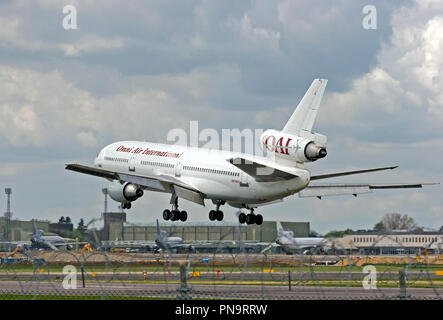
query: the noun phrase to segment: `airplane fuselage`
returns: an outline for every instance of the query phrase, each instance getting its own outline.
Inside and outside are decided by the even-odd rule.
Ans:
[[[328,244],[324,238],[286,238],[284,237],[277,240],[276,243],[280,245],[286,252],[293,251],[300,249],[313,248],[324,247]]]
[[[200,148],[135,141],[121,141],[109,145],[102,149],[95,161],[95,166],[101,169],[141,176],[172,176],[204,193],[208,199],[225,201],[235,207],[242,207],[246,204],[254,204],[274,201],[293,194],[303,189],[309,184],[310,174],[308,170],[296,167],[294,163],[289,165],[272,162],[273,166],[296,175],[296,178],[277,182],[258,182],[252,177],[229,162],[228,159],[239,157],[252,161],[259,159],[261,163],[271,163],[268,158],[233,152],[214,149]]]
[[[45,243],[51,243],[54,247],[58,247],[66,245],[65,240],[65,239],[59,236],[42,236],[39,238],[31,238],[31,246],[35,248],[40,248],[51,249],[51,247]]]

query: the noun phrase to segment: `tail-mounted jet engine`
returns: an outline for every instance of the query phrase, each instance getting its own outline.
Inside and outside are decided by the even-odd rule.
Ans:
[[[131,209],[131,202],[136,200],[141,197],[144,193],[142,189],[138,186],[132,183],[128,183],[122,184],[117,183],[109,186],[108,191],[109,196],[114,200],[118,202],[122,203],[122,209]]]
[[[287,157],[298,162],[305,162],[314,161],[318,159],[323,158],[327,155],[326,146],[326,135],[306,133],[304,137],[286,134],[276,130],[266,130],[262,135],[260,139],[262,148],[268,152],[272,152],[279,157]]]

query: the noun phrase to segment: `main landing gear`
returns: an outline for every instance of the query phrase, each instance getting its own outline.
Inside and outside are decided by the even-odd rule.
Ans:
[[[211,210],[209,213],[209,219],[212,221],[216,221],[214,220],[221,221],[222,221],[224,217],[224,215],[223,211],[219,210],[220,206],[224,204],[226,202],[224,201],[218,201],[214,202],[216,205],[216,210]]]
[[[163,212],[163,219],[167,221],[167,220],[176,221],[180,220],[180,221],[184,222],[186,221],[188,216],[186,211],[182,211],[178,210],[178,199],[175,197],[173,200],[173,209],[171,210],[165,209]]]
[[[221,221],[222,221],[224,217],[224,215],[223,211],[217,210],[211,210],[209,213],[209,219],[212,221],[216,221],[214,220]]]
[[[186,211],[172,210],[165,209],[163,212],[163,219],[167,221],[167,220],[176,221],[181,220],[179,221],[185,222],[187,219],[187,213]]]
[[[254,224],[261,225],[263,222],[263,216],[259,214],[257,215],[256,216],[253,212],[253,209],[249,210],[251,211],[250,214],[246,214],[242,212],[240,213],[238,217],[240,224],[245,224],[243,223],[249,224],[247,225]]]

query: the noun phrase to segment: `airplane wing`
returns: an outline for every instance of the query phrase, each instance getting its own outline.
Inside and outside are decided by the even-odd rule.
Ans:
[[[89,242],[77,242],[74,241],[70,242],[66,242],[62,245],[78,245],[76,244],[80,245],[84,245],[88,243]]]
[[[174,177],[166,175],[150,176],[141,176],[125,173],[120,173],[102,169],[76,164],[67,164],[65,169],[91,175],[105,178],[111,181],[116,180],[123,182],[130,182],[139,185],[143,187],[165,192],[171,192],[175,191],[178,197],[197,203],[204,206],[204,199],[206,195],[189,185]]]
[[[51,243],[51,242],[43,240],[44,243],[52,249],[52,250],[57,251],[59,250],[56,246]]]
[[[6,244],[21,245],[31,245],[31,242],[29,241],[8,241],[4,242],[0,242],[0,244]]]
[[[274,242],[270,242],[272,243],[267,243],[267,246],[260,251],[260,254],[264,254],[272,248],[274,247],[278,247],[281,246]]]
[[[253,161],[249,160],[239,157],[236,158],[227,159],[227,161],[254,178],[258,182],[272,182],[288,180],[298,177],[293,174],[270,166]]]
[[[422,188],[423,185],[433,185],[439,183],[420,183],[416,184],[329,184],[313,185],[309,185],[304,189],[299,192],[299,197],[316,197],[320,199],[324,196],[343,195],[352,195],[357,196],[357,194],[371,193],[373,189],[387,189],[410,188]]]

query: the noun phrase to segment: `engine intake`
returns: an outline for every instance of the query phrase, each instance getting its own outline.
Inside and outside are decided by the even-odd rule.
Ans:
[[[116,201],[122,203],[134,201],[141,197],[144,193],[142,189],[138,186],[134,184],[130,183],[127,183],[122,185],[117,183],[112,185],[108,188],[108,193],[111,198]]]

